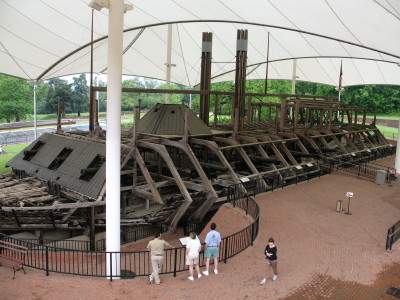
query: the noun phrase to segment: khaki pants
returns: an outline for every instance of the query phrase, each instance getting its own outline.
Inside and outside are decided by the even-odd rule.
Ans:
[[[277,260],[267,260],[267,262],[270,266],[271,267],[272,267],[274,274],[274,275],[278,275],[277,266]]]
[[[152,267],[153,270],[152,275],[156,284],[160,284],[160,282],[159,273],[161,272],[163,263],[163,256],[161,256],[151,255],[151,259]]]

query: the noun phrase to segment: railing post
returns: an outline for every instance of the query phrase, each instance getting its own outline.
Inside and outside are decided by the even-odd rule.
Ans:
[[[110,282],[112,282],[112,269],[113,271],[112,262],[112,257],[113,257],[111,252],[109,253],[110,255],[110,260],[109,258],[110,264]]]
[[[251,246],[253,246],[254,236],[255,229],[254,231],[254,229],[255,221],[254,221],[251,227]]]
[[[225,241],[224,257],[224,262],[226,265],[227,259],[227,252],[229,244],[229,238],[227,238],[225,239],[226,243]]]
[[[233,207],[237,206],[236,205],[236,194],[235,196],[236,192],[236,188],[232,191],[234,192],[233,195]],[[230,190],[230,187],[229,188]]]
[[[175,248],[174,249],[174,257],[175,255],[174,260],[174,277],[176,277],[177,269],[177,250],[179,249]]]
[[[46,276],[49,276],[49,263],[48,250],[48,246],[46,246]]]
[[[246,216],[248,213],[248,206],[249,196],[247,196],[246,199]]]

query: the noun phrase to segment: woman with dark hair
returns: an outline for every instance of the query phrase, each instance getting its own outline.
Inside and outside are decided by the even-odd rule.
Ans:
[[[268,269],[272,268],[274,273],[273,278],[272,280],[276,280],[278,276],[277,265],[277,248],[275,244],[274,245],[274,240],[271,236],[271,238],[269,238],[268,243],[265,249],[264,253],[267,260],[267,264],[270,265]],[[266,282],[266,278],[263,278],[260,284],[264,285]]]

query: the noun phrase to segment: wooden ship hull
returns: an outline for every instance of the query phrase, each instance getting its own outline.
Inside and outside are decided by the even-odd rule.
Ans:
[[[320,171],[320,161],[363,163],[370,157],[382,157],[389,153],[392,147],[374,125],[345,123],[333,116],[335,111],[330,111],[331,103],[326,103],[315,110],[315,104],[307,109],[303,104],[309,102],[298,99],[290,101],[299,106],[299,114],[284,122],[253,120],[244,123],[243,130],[236,133],[226,124],[216,125],[210,129],[184,105],[157,105],[141,120],[137,122],[136,137],[133,141],[134,129],[123,130],[121,152],[121,226],[130,226],[163,223],[175,229],[181,220],[201,220],[215,203],[226,200],[226,187],[256,178],[260,188],[268,188],[272,183],[269,175],[279,176],[287,181],[300,176],[311,177]],[[14,172],[0,176],[1,199],[0,230],[43,229],[86,229],[90,226],[105,227],[105,136],[106,132],[98,130],[96,135],[86,132],[70,132],[46,133],[7,163]],[[307,118],[301,114],[313,114],[312,110],[317,111],[319,116],[310,117],[305,125],[301,120]],[[188,120],[187,136],[183,130],[185,124],[176,124],[184,119],[185,112]],[[289,104],[280,115],[293,111]],[[155,123],[162,125],[157,129],[147,125]],[[355,107],[347,107],[346,111],[354,111]],[[161,115],[165,120],[153,121]],[[282,108],[273,103],[272,109]]]
[[[123,92],[200,94],[200,112],[198,116],[185,105],[173,104],[157,104],[141,120],[138,106],[134,112],[135,117],[134,128],[121,130],[121,226],[131,227],[162,223],[174,230],[182,220],[201,221],[209,210],[226,200],[228,186],[255,180],[258,191],[269,190],[275,183],[275,177],[285,184],[294,183],[299,178],[305,179],[314,177],[321,172],[321,163],[337,163],[362,164],[370,160],[392,154],[392,147],[374,124],[366,124],[366,108],[348,106],[331,97],[257,94],[245,93],[246,73],[246,46],[237,50],[235,93],[211,91],[211,46],[203,50],[200,90],[183,91],[166,90],[123,89]],[[82,230],[92,236],[96,229],[105,227],[105,204],[107,197],[105,182],[106,168],[105,137],[107,133],[99,127],[89,131],[63,132],[60,124],[56,133],[46,133],[7,163],[14,172],[0,177],[0,230],[24,230],[57,229]],[[218,100],[222,95],[232,98],[231,124],[218,123]],[[214,124],[209,124],[210,96],[215,96]],[[238,31],[238,40],[247,41],[247,31]],[[212,34],[203,34],[203,42],[212,43]],[[107,88],[92,88],[93,91],[103,91]]]

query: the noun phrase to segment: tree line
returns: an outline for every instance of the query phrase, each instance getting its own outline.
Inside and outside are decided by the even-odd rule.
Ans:
[[[58,78],[49,80],[37,86],[37,114],[57,114],[58,101],[62,101],[62,114],[75,113],[79,116],[89,111],[89,96],[90,90],[85,74],[81,74],[74,77],[69,81]],[[379,114],[387,114],[400,112],[400,87],[387,85],[348,86],[341,92],[341,101],[349,105],[366,107],[368,112],[372,113],[376,109]],[[26,81],[13,77],[0,74],[0,122],[18,122],[33,114],[33,86]],[[122,93],[121,106],[122,111],[132,111],[134,107],[140,104],[142,109],[149,109],[157,103],[165,103],[165,94],[133,93]],[[303,82],[296,82],[296,95],[338,96],[338,92],[332,86]],[[146,78],[133,77],[122,82],[122,87],[148,89],[165,89],[165,82]],[[283,80],[268,80],[268,94],[291,94],[291,81]],[[170,103],[187,103],[192,102],[192,109],[198,113],[200,99],[199,95],[179,94],[174,94],[170,96]],[[222,114],[230,114],[231,109],[232,97],[227,95],[219,95],[218,100],[218,111]],[[254,80],[246,82],[246,92],[253,93],[264,93],[265,87],[265,80]],[[234,92],[234,82],[222,82],[211,85],[212,90],[219,91]],[[105,112],[107,100],[105,91],[98,94],[100,112]],[[176,84],[171,84],[171,89],[186,90],[186,87]],[[215,96],[210,96],[210,110],[214,110]],[[265,99],[255,97],[252,101],[265,101]],[[280,98],[269,98],[268,101],[280,101]],[[99,86],[106,86],[105,82],[100,81]]]

